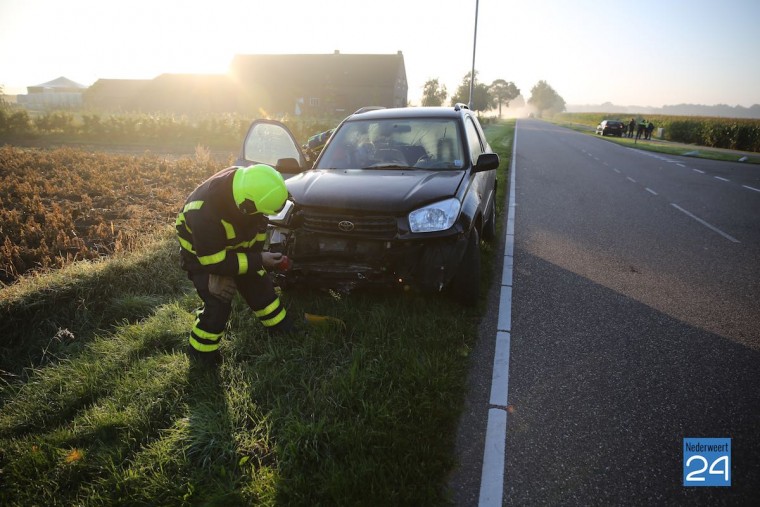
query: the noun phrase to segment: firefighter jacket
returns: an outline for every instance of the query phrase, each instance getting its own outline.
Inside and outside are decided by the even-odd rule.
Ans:
[[[230,167],[219,172],[201,184],[191,193],[176,220],[176,230],[181,248],[182,268],[188,271],[203,271],[213,274],[234,276],[262,270],[261,251],[266,238],[267,217],[261,214],[245,215],[237,208],[233,196],[232,185],[236,167]]]

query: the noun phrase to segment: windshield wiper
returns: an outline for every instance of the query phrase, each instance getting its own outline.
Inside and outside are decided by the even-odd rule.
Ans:
[[[381,163],[377,164],[374,164],[368,167],[364,167],[363,169],[414,169],[414,167],[392,163]]]

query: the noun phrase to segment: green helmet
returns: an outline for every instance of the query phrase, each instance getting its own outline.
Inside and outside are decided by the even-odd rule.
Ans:
[[[235,203],[242,213],[250,215],[257,213],[261,213],[269,215],[276,214],[283,206],[288,196],[288,192],[281,174],[270,166],[263,164],[259,164],[248,167],[241,167],[236,170],[233,179],[232,187]]]

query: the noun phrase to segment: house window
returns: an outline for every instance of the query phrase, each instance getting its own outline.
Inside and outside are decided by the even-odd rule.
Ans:
[[[312,107],[319,107],[320,103],[320,99],[316,97],[311,97],[309,100],[309,105]]]

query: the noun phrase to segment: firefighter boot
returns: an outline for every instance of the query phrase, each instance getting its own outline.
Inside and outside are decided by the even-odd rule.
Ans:
[[[187,354],[192,364],[195,364],[203,368],[211,369],[215,369],[221,364],[222,360],[219,350],[215,350],[211,352],[200,352],[190,345],[188,344],[186,348]]]
[[[338,331],[342,333],[346,331],[346,326],[345,322],[337,318],[328,316],[311,314],[309,313],[304,313],[304,321],[307,327],[307,328],[324,329],[329,329]]]

